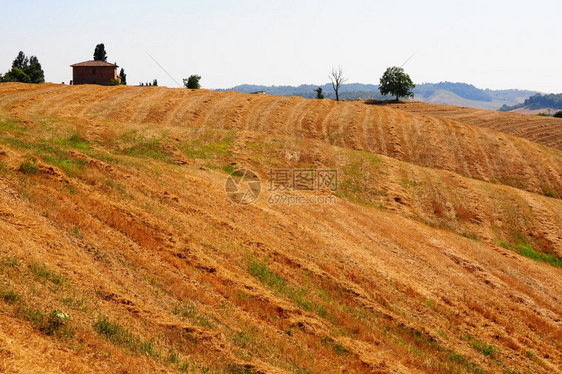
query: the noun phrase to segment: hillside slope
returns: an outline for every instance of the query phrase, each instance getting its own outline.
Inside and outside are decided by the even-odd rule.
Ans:
[[[0,270],[0,369],[9,373],[42,372],[182,372],[278,373],[357,372],[555,372],[562,369],[562,290],[560,260],[562,248],[561,152],[513,136],[446,119],[358,103],[343,103],[158,88],[1,84],[0,89]],[[321,197],[337,203],[292,205],[270,200],[278,194],[267,189],[269,168],[309,168],[338,170],[338,190],[288,191],[285,196]],[[262,194],[253,205],[239,205],[225,197],[227,174],[237,168],[251,168],[262,178]],[[515,175],[520,185],[505,177]]]
[[[187,124],[191,127],[210,127],[231,130],[262,131],[280,136],[312,139],[343,147],[385,155],[418,165],[448,170],[468,177],[505,184],[559,198],[562,194],[562,175],[561,152],[554,153],[521,138],[483,130],[477,127],[432,116],[413,116],[403,110],[398,111],[387,106],[366,105],[362,102],[338,103],[331,100],[318,101],[299,98],[283,98],[266,95],[242,95],[234,92],[220,93],[202,90],[196,92],[174,89],[135,87],[137,88],[71,87],[45,86],[39,90],[23,87],[2,99],[0,105],[17,118],[33,115],[38,116],[87,119],[93,122],[102,120],[104,126],[113,121],[178,125]],[[562,133],[562,126],[545,130],[558,139]]]
[[[417,102],[406,102],[398,104],[391,105],[391,107],[416,115],[421,114],[443,119],[452,120],[480,127],[486,128],[527,139],[545,146],[555,148],[562,150],[562,121],[557,118],[552,118],[509,112],[492,111],[441,105],[434,105]]]

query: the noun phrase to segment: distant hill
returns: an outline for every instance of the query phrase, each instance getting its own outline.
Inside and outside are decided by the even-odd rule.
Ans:
[[[505,105],[510,106],[521,104],[528,98],[537,93],[536,91],[520,90],[515,89],[507,90],[499,90],[481,89],[469,84],[463,83],[441,82],[439,83],[424,83],[417,85],[414,91],[415,99],[429,103],[453,105],[495,110]],[[247,93],[263,91],[268,94],[278,96],[298,96],[308,98],[313,98],[317,95],[314,91],[319,85],[304,84],[299,86],[272,86],[244,84],[231,88],[230,90]],[[357,83],[343,84],[339,95],[343,100],[369,99],[393,99],[389,96],[383,97],[378,90],[378,85]],[[335,98],[331,83],[321,85],[326,98]]]
[[[511,111],[523,113],[547,113],[547,114],[561,110],[562,110],[562,94],[535,94],[527,99],[522,103],[510,106],[504,105],[498,110],[507,112]]]
[[[317,85],[305,84],[298,86],[276,86],[254,85],[247,84],[236,86],[228,90],[246,93],[252,93],[262,91],[268,94],[276,96],[298,96],[306,98],[316,98],[315,88],[321,87],[326,98],[336,99],[331,84],[329,83],[323,85]],[[347,100],[355,100],[359,98],[366,99],[381,99],[383,97],[378,90],[378,85],[355,83],[341,85],[340,94],[340,98]],[[227,90],[218,90],[222,92]],[[388,98],[391,99],[390,95]]]

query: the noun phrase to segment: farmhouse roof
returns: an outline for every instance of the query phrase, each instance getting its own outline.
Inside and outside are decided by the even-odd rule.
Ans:
[[[118,65],[117,64],[113,64],[106,62],[102,61],[90,60],[91,61],[86,61],[70,65],[72,67],[118,67]]]

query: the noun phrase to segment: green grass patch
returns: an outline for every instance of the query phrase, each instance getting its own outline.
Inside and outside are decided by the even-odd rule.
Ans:
[[[21,163],[18,169],[18,171],[19,171],[25,174],[30,175],[38,174],[39,173],[39,169],[36,163],[30,160],[26,160]]]
[[[254,342],[253,336],[253,332],[249,330],[244,330],[238,332],[233,336],[232,341],[236,346],[243,348],[247,348],[251,346]]]
[[[297,288],[289,286],[284,278],[278,275],[274,272],[264,263],[254,259],[249,261],[248,272],[266,285],[273,289],[277,293],[293,300],[298,307],[304,310],[313,312],[323,318],[327,316],[327,309],[322,305],[309,299],[309,293],[303,288]]]
[[[31,272],[36,278],[51,282],[56,285],[63,285],[65,282],[65,278],[59,273],[54,272],[44,265],[37,263],[32,263],[29,267]]]
[[[478,351],[486,356],[493,357],[495,357],[496,353],[496,348],[492,345],[486,344],[476,339],[471,335],[465,335],[464,334],[463,339],[467,341],[471,344],[472,348]]]
[[[471,343],[472,347],[486,356],[494,357],[496,352],[496,348],[492,345],[488,345],[476,340]]]
[[[553,266],[562,267],[562,258],[549,253],[537,252],[530,244],[526,243],[519,243],[517,246],[517,252],[521,255],[539,262],[544,262],[548,263]]]
[[[450,352],[447,357],[449,362],[455,364],[464,368],[473,373],[478,374],[483,374],[484,370],[477,364],[471,361],[461,354],[456,353],[454,352]]]
[[[14,304],[18,302],[22,299],[21,295],[10,289],[5,288],[1,287],[3,288],[0,288],[0,296],[4,302],[11,304]]]
[[[85,297],[77,298],[75,294],[72,294],[61,299],[62,303],[71,308],[79,309],[83,310],[85,305]]]
[[[71,137],[60,142],[63,146],[67,147],[81,150],[85,150],[89,149],[90,143],[86,140],[82,138],[79,134],[73,134]]]
[[[174,365],[179,372],[189,372],[190,364],[187,360],[182,360],[182,357],[174,349],[169,349],[167,354],[162,354],[161,351],[152,340],[144,340],[139,336],[132,333],[128,328],[124,327],[117,323],[112,321],[106,316],[99,316],[93,326],[96,332],[114,344],[137,354],[150,356],[168,364]]]
[[[38,147],[40,154],[45,162],[62,170],[66,175],[71,176],[75,176],[79,174],[87,163],[86,161],[73,159],[69,157],[68,153],[60,148],[59,148],[44,144]]]
[[[98,318],[98,319],[94,325],[94,328],[98,333],[106,338],[113,343],[122,347],[126,348],[135,353],[147,354],[153,357],[158,357],[159,353],[155,350],[153,342],[149,340],[144,340],[132,333],[126,328],[116,323],[109,320],[108,317],[103,316]]]
[[[538,262],[544,262],[556,267],[562,267],[562,257],[557,256],[553,254],[541,252],[536,251],[531,243],[525,238],[518,234],[515,234],[513,242],[497,241],[498,245],[506,249],[512,250],[516,252],[525,257],[529,258]]]
[[[22,316],[30,321],[34,327],[38,329],[45,334],[57,337],[65,337],[72,338],[74,335],[72,330],[69,325],[70,319],[69,315],[59,310],[52,310],[49,314],[36,309],[21,308],[19,312]]]
[[[377,196],[386,196],[387,191],[382,189],[377,191],[372,191],[372,180],[380,171],[382,160],[380,156],[368,152],[360,151],[351,151],[348,153],[350,160],[342,169],[338,171],[338,183],[336,196],[347,199],[347,200],[370,206],[374,204]]]
[[[50,143],[58,148],[67,149],[76,149],[84,151],[90,149],[90,142],[82,138],[79,134],[76,133],[67,138],[57,138],[49,139],[49,143]]]
[[[121,152],[124,154],[133,157],[148,158],[158,160],[163,160],[169,156],[170,156],[170,152],[165,151],[162,145],[162,138],[152,138],[148,139],[142,138],[137,141],[137,143],[127,147]]]
[[[5,131],[5,132],[21,134],[25,129],[25,128],[22,122],[17,120],[0,120],[0,131]]]
[[[336,354],[336,355],[341,356],[348,355],[349,351],[342,345],[331,338],[329,337],[324,337],[322,338],[321,339],[321,343],[326,346],[331,348]]]
[[[4,137],[1,139],[2,143],[9,145],[16,148],[25,149],[31,149],[35,146],[31,143],[25,142],[17,138],[11,137]]]
[[[173,313],[182,317],[189,320],[196,325],[198,325],[210,329],[216,328],[211,320],[200,313],[195,303],[191,302],[186,303],[182,303],[174,308]]]
[[[225,138],[217,142],[213,142],[207,143],[203,141],[197,140],[193,140],[185,142],[180,146],[180,150],[181,150],[189,157],[195,159],[223,158],[230,155],[229,148],[231,144],[231,138]]]
[[[286,292],[287,288],[286,282],[284,278],[271,271],[266,264],[256,260],[251,260],[248,266],[248,271],[251,275],[255,277],[263,283],[272,288],[282,293]]]
[[[59,168],[66,174],[70,176],[76,176],[88,162],[81,160],[77,160],[69,158],[68,153],[59,146],[53,146],[52,144],[42,143],[32,145],[30,148],[35,148],[35,154],[49,164]],[[39,173],[38,167],[31,159],[26,161],[22,162],[18,170],[26,174],[35,174]]]

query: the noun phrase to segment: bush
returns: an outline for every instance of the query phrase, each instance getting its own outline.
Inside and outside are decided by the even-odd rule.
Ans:
[[[113,79],[110,81],[110,85],[112,86],[116,86],[121,84],[121,81],[118,79]]]
[[[183,79],[184,86],[189,89],[199,89],[200,87],[199,80],[200,82],[201,76],[197,75],[191,75],[189,78],[185,79]]]
[[[562,110],[557,112],[552,116],[558,118],[562,118]]]

